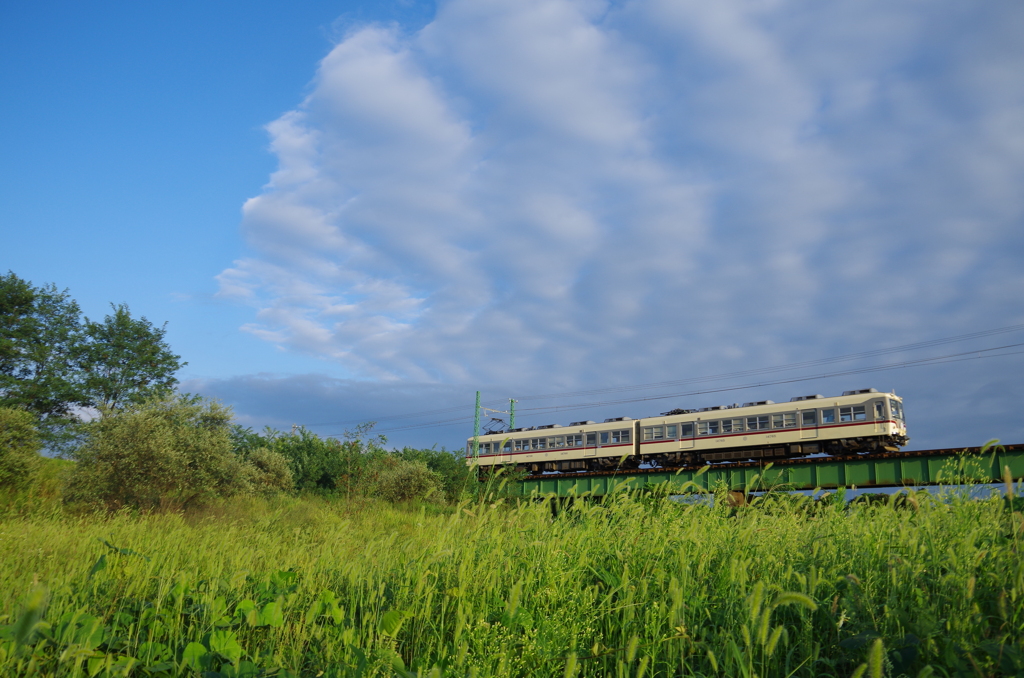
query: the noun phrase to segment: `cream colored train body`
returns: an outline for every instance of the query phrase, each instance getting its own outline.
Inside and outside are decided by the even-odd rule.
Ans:
[[[474,439],[467,441],[467,463],[479,462],[482,471],[494,466],[513,465],[532,474],[554,471],[580,471],[637,467],[643,464],[668,467],[731,461],[781,458],[821,453],[832,454],[868,452],[882,450],[896,451],[908,441],[901,397],[866,389],[828,398],[819,395],[795,397],[785,404],[764,401],[695,410],[674,410],[659,416],[639,419],[617,418],[598,423],[591,421],[574,422],[568,426],[555,425],[517,429],[480,436],[478,454],[474,454]]]

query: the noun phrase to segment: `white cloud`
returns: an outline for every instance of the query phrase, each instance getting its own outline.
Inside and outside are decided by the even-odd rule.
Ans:
[[[1024,145],[1024,52],[1018,39],[1022,13],[1013,3],[992,3],[983,10],[957,4],[764,2],[603,2],[586,0],[454,0],[442,4],[434,21],[415,35],[377,24],[354,29],[324,58],[307,100],[267,127],[280,165],[263,192],[244,205],[243,229],[252,252],[220,275],[221,295],[255,307],[257,317],[244,329],[287,349],[339,361],[354,377],[421,382],[501,383],[545,390],[599,383],[633,383],[706,370],[707,364],[760,365],[874,345],[1022,321]]]

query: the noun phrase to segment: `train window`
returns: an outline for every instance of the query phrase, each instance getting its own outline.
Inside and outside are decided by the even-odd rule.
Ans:
[[[504,444],[503,449],[504,452],[511,452],[512,450],[512,442],[507,440]]]
[[[483,454],[489,454],[490,452],[490,443],[481,443],[480,445],[479,452]]]
[[[644,428],[643,435],[644,441],[660,440],[664,438],[664,427],[660,426],[656,426]]]
[[[698,435],[717,435],[720,430],[720,422],[716,421],[708,421],[706,422],[698,422]]]
[[[546,449],[546,442],[547,442],[546,438],[540,438],[538,439],[533,439],[532,443],[534,449]]]
[[[529,441],[520,440],[516,440],[514,443],[514,450],[518,451],[522,450],[525,442],[526,445],[526,449],[529,449]]]
[[[740,432],[744,431],[743,419],[722,420],[722,433]]]
[[[866,406],[861,406],[843,407],[839,408],[841,422],[858,421],[866,420]]]
[[[760,415],[762,416],[747,417],[747,430],[763,430],[769,428],[769,415]]]
[[[823,409],[821,412],[821,424],[830,424],[835,423],[835,409]]]
[[[899,420],[904,421],[904,412],[901,403],[894,399],[890,400],[890,404],[894,418]]]
[[[666,425],[666,438],[669,438],[673,439],[677,437],[677,425]]]
[[[772,415],[772,428],[778,429],[781,428],[790,428],[796,426],[796,413],[785,413],[783,414],[778,414]]]
[[[565,438],[562,436],[558,436],[550,439],[550,447],[565,447]]]
[[[812,427],[816,425],[816,413],[813,409],[809,411],[803,411],[801,417],[802,427]]]
[[[885,410],[884,406],[882,402],[875,402],[875,419],[880,420],[885,418]]]
[[[593,433],[587,433],[586,436],[586,446],[596,446],[597,434]]]
[[[630,430],[620,430],[611,432],[611,439],[612,443],[630,443]]]
[[[582,446],[582,434],[574,434],[566,436],[566,443],[568,447],[575,447]]]
[[[680,433],[681,437],[693,437],[694,428],[692,423],[685,423],[680,425]]]
[[[601,432],[600,435],[600,441],[602,445],[608,444],[609,442],[609,432]]]

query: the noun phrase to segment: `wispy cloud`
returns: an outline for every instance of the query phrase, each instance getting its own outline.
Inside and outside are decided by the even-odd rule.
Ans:
[[[323,61],[307,99],[267,127],[279,165],[263,192],[244,205],[243,229],[251,252],[220,275],[221,295],[256,309],[248,331],[282,347],[339,362],[353,378],[447,384],[499,383],[539,390],[658,380],[664,373],[692,374],[713,365],[777,364],[811,352],[816,355],[1024,321],[1024,198],[1019,188],[1024,184],[1024,11],[1018,3],[754,2],[602,2],[587,0],[456,0],[442,3],[433,22],[412,35],[395,26],[367,25],[349,31]]]

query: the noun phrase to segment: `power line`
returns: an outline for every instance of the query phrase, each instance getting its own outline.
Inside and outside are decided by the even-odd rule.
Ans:
[[[815,367],[829,364],[914,350],[1023,330],[1024,324],[1019,324],[960,335],[833,357],[719,374],[646,384],[618,386],[578,391],[526,396],[516,398],[521,401],[577,397],[662,388],[782,372],[809,367]],[[385,422],[406,419],[413,419],[464,411],[469,404],[403,414],[310,424],[306,426],[334,426],[355,425],[366,421]],[[407,426],[399,426],[387,430],[406,430]],[[491,405],[505,402],[495,400],[484,404]],[[429,422],[414,427],[431,426],[436,425]],[[676,397],[675,393],[664,397]],[[589,407],[588,403],[580,407]]]
[[[577,405],[559,405],[537,408],[527,408],[523,411],[538,412],[551,412],[657,400],[725,392],[739,390],[843,376],[876,372],[910,367],[949,363],[984,358],[993,358],[1024,353],[1023,351],[981,356],[974,354],[1024,346],[1024,342],[1004,346],[936,357],[885,365],[860,368],[810,376],[782,379],[681,393],[641,397],[588,403]]]
[[[1024,354],[1024,351],[993,354],[989,352],[1024,346],[1024,342],[1002,346],[965,352],[886,365],[867,367],[816,375],[772,380],[733,386],[691,391],[687,392],[564,405],[558,405],[534,408],[526,408],[520,411],[538,414],[544,412],[553,413],[622,404],[679,398],[742,390],[782,384],[795,383],[820,379],[869,373],[912,367],[959,362],[969,360],[1003,357],[1013,355]],[[412,424],[377,430],[378,434],[439,427],[472,420],[470,415],[445,420],[420,424]]]
[[[1024,330],[1024,325],[1015,325],[957,336],[868,351],[829,358],[819,359],[763,368],[758,368],[716,375],[689,378],[649,384],[616,386],[569,393],[559,393],[543,395],[523,396],[519,400],[548,399],[558,397],[570,397],[659,388],[764,374],[829,364],[914,350],[1017,331]]]

